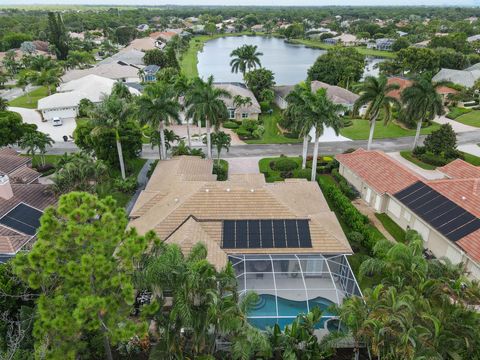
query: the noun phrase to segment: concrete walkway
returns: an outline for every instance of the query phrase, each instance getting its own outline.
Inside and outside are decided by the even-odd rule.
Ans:
[[[232,158],[228,159],[229,167],[229,174],[249,174],[260,173],[258,163],[261,157],[244,157],[242,158]]]
[[[458,146],[458,149],[463,152],[464,152],[480,157],[480,146],[477,144],[468,144],[466,145],[462,145]],[[480,136],[479,138],[479,145],[480,143]]]
[[[388,155],[406,167],[410,169],[419,175],[429,180],[432,180],[445,178],[445,175],[440,172],[436,170],[429,170],[423,169],[411,162],[401,156],[400,152],[392,152],[386,154]]]
[[[457,121],[450,119],[445,116],[441,116],[433,120],[437,123],[442,124],[447,124],[447,123],[451,125],[453,130],[457,133],[474,131],[478,131],[480,129],[479,128],[468,125],[466,125]]]
[[[135,193],[130,200],[126,207],[126,211],[128,216],[132,210],[134,205],[138,198],[142,190],[144,190],[148,181],[147,175],[149,168],[150,170],[150,165],[155,160],[147,160],[137,176],[137,181],[138,185],[137,189]]]

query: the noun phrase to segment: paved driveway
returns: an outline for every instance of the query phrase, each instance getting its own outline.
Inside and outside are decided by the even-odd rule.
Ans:
[[[40,114],[36,110],[32,109],[14,107],[10,107],[9,110],[19,113],[21,115],[24,122],[37,125],[38,130],[44,133],[49,134],[52,139],[57,143],[61,142],[62,143],[64,142],[63,137],[65,135],[69,136],[73,136],[73,131],[75,130],[76,124],[75,119],[63,119],[63,125],[54,127],[51,122],[43,122]]]
[[[448,118],[444,116],[440,116],[440,117],[434,120],[436,122],[440,124],[445,124],[447,123],[451,125],[453,130],[457,133],[474,131],[478,131],[480,129],[479,128],[467,125],[464,124],[454,120]]]
[[[240,158],[230,158],[226,160],[229,162],[229,174],[252,174],[259,173],[259,169],[258,164],[259,160],[263,157],[242,157]]]
[[[476,156],[480,157],[480,146],[477,144],[468,144],[466,145],[462,145],[458,146],[458,148],[459,150]],[[480,136],[479,138],[479,145],[480,143]]]

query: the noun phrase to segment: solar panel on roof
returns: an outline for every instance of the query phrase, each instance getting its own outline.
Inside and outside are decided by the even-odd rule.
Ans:
[[[394,195],[394,197],[404,204],[412,211],[419,216],[442,234],[452,241],[456,241],[480,228],[480,220],[475,216],[441,194],[429,186],[419,181]]]
[[[287,220],[223,220],[222,247],[227,249],[270,248],[290,248],[311,247],[311,241],[308,220],[287,219]]]
[[[40,211],[29,206],[25,204],[21,203],[5,215],[0,219],[0,224],[1,224],[14,230],[27,235],[35,235],[40,225],[40,217],[44,214]]]

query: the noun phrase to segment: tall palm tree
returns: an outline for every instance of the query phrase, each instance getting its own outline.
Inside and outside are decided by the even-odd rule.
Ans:
[[[341,120],[339,113],[345,110],[344,106],[332,102],[327,96],[326,89],[320,89],[316,92],[307,92],[303,95],[308,106],[308,111],[306,115],[306,120],[304,126],[315,129],[315,139],[312,166],[311,181],[316,181],[316,172],[318,156],[319,140],[322,135],[323,135],[325,127],[329,127],[333,129],[338,136],[341,125]]]
[[[173,83],[173,87],[175,92],[175,98],[179,103],[183,112],[185,111],[185,97],[190,87],[191,83],[189,79],[182,73],[180,73],[175,76]],[[187,135],[187,141],[188,147],[191,147],[190,122],[189,116],[185,116]]]
[[[398,105],[399,103],[397,99],[389,95],[390,92],[399,88],[399,84],[388,84],[387,78],[384,75],[377,78],[369,76],[359,88],[360,96],[355,103],[353,111],[356,115],[360,108],[366,105],[367,109],[365,113],[365,118],[368,118],[370,123],[370,130],[367,148],[367,150],[370,150],[373,138],[375,125],[381,111],[383,110],[384,124],[385,125],[390,121],[392,114],[392,109],[394,105]]]
[[[437,115],[439,116],[444,113],[443,103],[441,95],[437,91],[437,87],[430,81],[424,78],[418,78],[413,84],[402,91],[401,98],[404,107],[404,111],[407,118],[416,121],[417,125],[416,133],[412,148],[413,150],[417,145],[420,134],[422,123],[427,120],[433,120]]]
[[[113,95],[121,99],[128,101],[132,100],[133,96],[128,87],[124,83],[120,81],[116,81],[112,89],[111,95]]]
[[[47,146],[51,146],[55,142],[49,135],[39,131],[27,131],[19,141],[19,146],[23,149],[27,149],[27,154],[32,155],[32,163],[36,164],[35,157],[37,150],[41,155],[41,165],[44,166],[45,164],[45,155]]]
[[[212,124],[217,131],[222,121],[228,118],[228,111],[223,99],[231,97],[230,93],[223,89],[214,86],[213,81],[213,76],[210,76],[206,82],[199,78],[196,79],[193,84],[190,91],[188,91],[186,96],[187,116],[198,122],[205,120],[207,136],[207,158],[212,159],[210,126],[211,128]]]
[[[308,151],[309,133],[311,128],[305,120],[311,110],[306,100],[311,92],[311,88],[310,83],[302,83],[295,86],[294,90],[287,96],[288,105],[284,112],[284,116],[290,119],[293,123],[293,128],[303,137],[302,160],[302,169],[306,169],[306,162]]]
[[[54,69],[43,70],[35,74],[33,78],[33,82],[37,85],[43,86],[47,87],[48,93],[50,96],[52,92],[52,86],[56,88],[60,83],[60,70],[57,68],[52,68]]]
[[[110,95],[101,102],[94,110],[94,123],[96,126],[93,131],[94,133],[106,128],[113,129],[115,132],[115,138],[122,179],[126,178],[125,166],[122,147],[119,130],[122,126],[132,114],[132,107],[126,100],[114,95]]]
[[[179,114],[180,106],[175,99],[175,94],[173,88],[167,84],[159,82],[147,85],[144,90],[144,94],[137,99],[138,113],[139,119],[142,124],[147,124],[153,129],[157,129],[160,135],[161,145],[159,148],[159,153],[160,159],[165,160],[167,157],[164,132],[165,126],[169,124],[171,119],[172,119],[179,123]]]
[[[246,44],[232,51],[230,55],[232,59],[230,63],[231,71],[235,73],[241,72],[243,76],[252,68],[261,67],[261,63],[259,57],[263,55],[263,53],[257,51],[257,45],[248,45]]]

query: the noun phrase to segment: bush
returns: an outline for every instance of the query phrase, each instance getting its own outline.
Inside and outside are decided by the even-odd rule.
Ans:
[[[427,164],[429,164],[435,166],[443,166],[447,164],[448,160],[438,155],[433,154],[429,152],[417,156],[418,159]]]
[[[267,113],[271,108],[271,106],[269,102],[267,101],[262,101],[261,103],[260,101],[261,112],[263,113]]]
[[[455,119],[462,115],[466,114],[472,111],[472,109],[468,108],[461,108],[455,107],[449,110],[451,111],[445,116],[450,119]]]
[[[215,162],[213,168],[213,174],[216,174],[217,176],[217,180],[220,181],[226,181],[228,177],[228,169],[220,163],[219,165],[217,162]]]
[[[120,178],[115,179],[113,185],[114,189],[123,193],[132,193],[136,190],[137,186],[137,181],[135,177],[129,177],[124,180]]]
[[[294,173],[291,171],[281,171],[280,173],[280,177],[283,179],[292,178],[294,177]]]
[[[353,125],[353,121],[350,119],[343,119],[342,122],[342,127],[349,127]]]
[[[54,173],[55,172],[55,168],[53,164],[47,163],[44,165],[39,165],[35,166],[35,169],[43,175],[41,176],[46,176]]]
[[[159,160],[155,160],[155,161],[151,163],[149,169],[147,173],[147,177],[149,180],[154,171],[157,165]]]
[[[426,153],[426,148],[423,146],[417,146],[413,149],[412,154],[413,156],[417,157],[422,155]]]
[[[310,180],[311,176],[311,170],[309,169],[297,169],[293,171],[293,174],[295,178],[301,178],[305,179]]]
[[[273,170],[284,172],[285,171],[290,171],[294,170],[298,168],[298,164],[293,160],[288,158],[281,158],[271,163],[270,165]]]
[[[299,137],[299,133],[293,132],[288,132],[283,134],[284,136],[285,137],[291,139],[298,139]]]
[[[252,119],[244,119],[242,122],[242,123],[241,127],[250,132],[252,132],[257,129],[258,125],[257,121]]]
[[[453,129],[449,123],[441,125],[439,129],[434,131],[425,138],[424,145],[427,152],[431,152],[437,155],[451,151],[456,149],[456,134]]]
[[[337,182],[342,193],[347,196],[351,200],[356,198],[360,195],[358,193],[347,181],[338,171],[338,169],[333,169],[331,172],[332,175]]]
[[[239,128],[239,124],[236,122],[232,121],[228,121],[223,123],[223,127],[227,129],[235,129]]]

